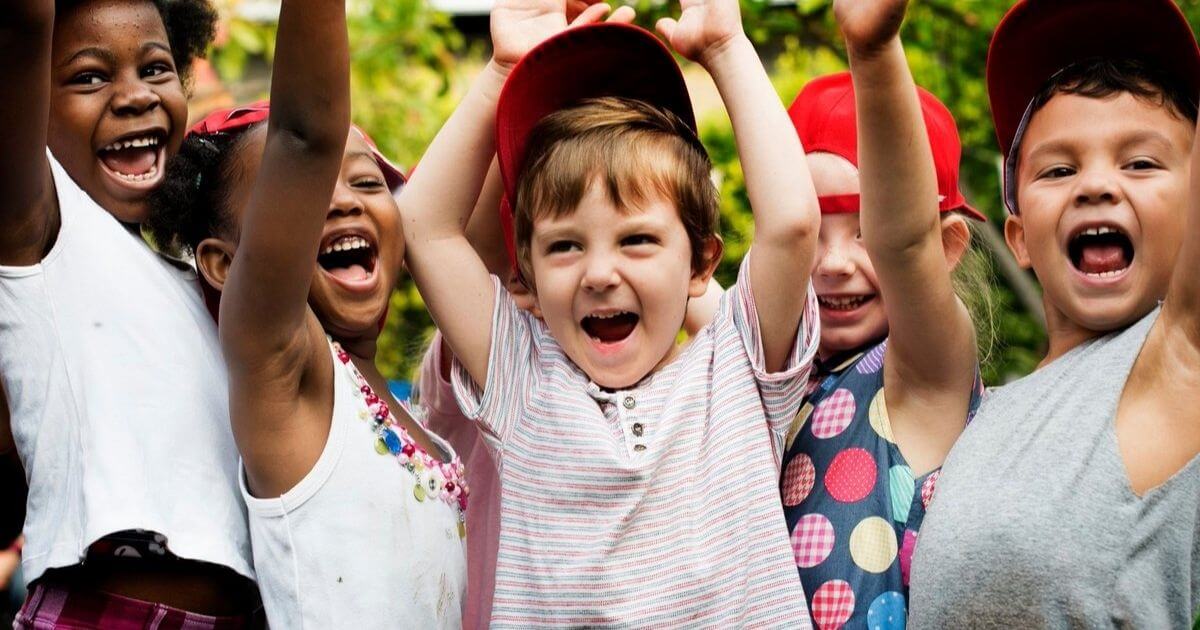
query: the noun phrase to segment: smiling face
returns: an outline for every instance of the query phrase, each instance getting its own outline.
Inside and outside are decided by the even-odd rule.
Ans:
[[[838,353],[857,349],[886,335],[888,324],[874,269],[862,240],[859,213],[822,214],[812,278],[813,287],[818,297],[821,326],[820,357],[825,358]],[[848,160],[829,153],[813,153],[808,156],[808,164],[818,196],[852,195],[860,192],[857,169]]]
[[[1059,93],[1033,116],[1021,144],[1017,172],[1017,216],[1010,217],[1006,227],[1007,240],[1019,263],[1033,268],[1042,285],[1050,329],[1082,330],[1100,334],[1123,327],[1145,315],[1164,297],[1183,233],[1190,167],[1189,158],[1193,137],[1192,124],[1162,105],[1123,92],[1100,99]]]
[[[574,212],[556,217],[548,216],[534,219],[530,249],[537,312],[570,359],[600,386],[613,389],[629,388],[675,356],[677,335],[681,329],[688,298],[703,295],[712,271],[693,273],[691,244],[674,202],[657,195],[632,207],[617,207],[597,179],[591,182]]]
[[[338,340],[374,339],[378,333],[404,259],[404,245],[398,209],[381,169],[363,135],[351,129],[336,186],[328,209],[308,298],[309,304],[327,332]],[[247,137],[237,146],[228,198],[229,208],[244,208],[248,202],[266,141],[266,125],[262,124],[247,132]],[[238,209],[231,223],[240,226],[242,212]]]
[[[142,223],[148,210],[148,195],[162,180],[167,158],[177,151],[183,139],[187,118],[186,96],[174,62],[162,18],[152,3],[123,0],[94,0],[78,3],[56,17],[52,57],[52,89],[48,145],[55,156],[88,194],[123,223]]]

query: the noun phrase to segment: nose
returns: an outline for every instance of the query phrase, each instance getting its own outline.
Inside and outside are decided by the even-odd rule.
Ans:
[[[363,205],[359,197],[352,188],[343,181],[339,180],[334,189],[327,217],[328,218],[351,216],[357,215],[363,213]]]
[[[1084,170],[1078,180],[1075,199],[1077,205],[1112,204],[1119,203],[1123,198],[1122,191],[1116,175],[1112,169],[1097,167]]]
[[[816,274],[827,277],[843,277],[852,275],[856,269],[853,261],[844,248],[835,243],[819,245],[816,269]]]
[[[591,292],[602,292],[613,288],[621,282],[613,257],[606,253],[598,252],[590,255],[587,260],[582,283],[584,289]]]
[[[112,108],[117,115],[139,115],[157,108],[161,103],[161,98],[146,81],[139,76],[124,76],[118,79],[112,103]]]

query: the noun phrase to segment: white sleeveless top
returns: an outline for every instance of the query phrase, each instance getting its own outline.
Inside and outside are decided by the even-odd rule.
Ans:
[[[465,547],[459,528],[459,508],[427,491],[430,470],[409,471],[395,455],[375,446],[379,442],[355,366],[338,358],[338,348],[331,346],[334,369],[334,399],[330,431],[325,446],[315,465],[301,481],[277,499],[252,497],[241,475],[243,497],[248,506],[255,567],[269,624],[276,628],[300,629],[353,628],[357,630],[403,628],[460,628],[467,573]],[[430,433],[430,439],[458,463],[447,442]]]
[[[220,564],[252,579],[245,512],[237,493],[237,452],[228,420],[227,379],[213,320],[204,307],[195,272],[160,257],[82,191],[49,155],[62,221],[55,245],[40,263],[25,267],[0,266],[0,378],[9,402],[13,433],[29,486],[22,569],[27,584],[41,576],[46,569],[80,563],[89,545],[112,532],[139,528],[163,534],[169,551],[183,558]]]

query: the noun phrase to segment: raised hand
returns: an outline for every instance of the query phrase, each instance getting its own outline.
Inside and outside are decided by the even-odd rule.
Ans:
[[[879,51],[889,42],[897,36],[907,8],[908,0],[834,0],[833,9],[849,51],[855,54],[870,55]]]
[[[698,62],[707,67],[712,57],[730,42],[744,34],[738,0],[681,0],[681,13],[680,18],[662,18],[656,23],[656,28],[677,52],[690,60]]]
[[[620,7],[610,15],[611,7],[601,0],[496,0],[491,13],[491,32],[493,43],[493,59],[500,68],[509,70],[530,50],[543,41],[569,27],[598,22],[608,14],[608,21],[631,23],[634,16],[633,8],[625,6]]]

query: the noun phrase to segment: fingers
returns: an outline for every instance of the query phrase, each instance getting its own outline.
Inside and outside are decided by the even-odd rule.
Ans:
[[[656,31],[664,37],[667,41],[672,41],[672,37],[678,22],[673,18],[665,17],[658,20],[655,25]]]
[[[599,22],[611,11],[611,7],[607,4],[603,3],[592,4],[585,9],[570,23],[569,27],[574,27]]]
[[[609,15],[606,21],[613,23],[623,23],[628,24],[632,23],[636,16],[636,10],[632,7],[627,5],[623,5],[619,7]]]

